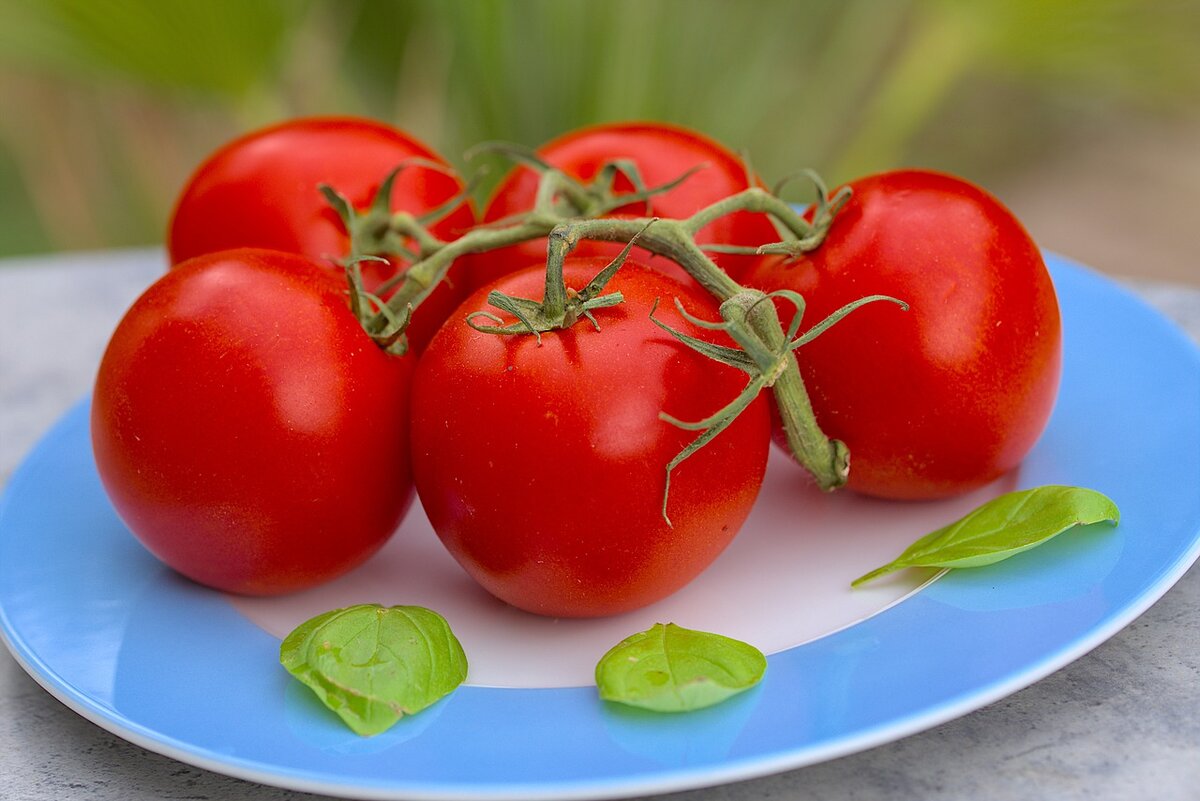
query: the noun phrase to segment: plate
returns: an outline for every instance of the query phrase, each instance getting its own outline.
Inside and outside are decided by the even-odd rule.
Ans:
[[[18,662],[49,691],[84,717],[136,744],[201,767],[271,785],[362,798],[570,799],[644,795],[728,782],[819,762],[921,731],[1002,698],[1078,658],[1125,626],[1169,589],[1200,554],[1200,355],[1180,330],[1113,283],[1052,254],[1047,257],[1063,309],[1065,359],[1061,394],[1046,433],[1019,471],[970,498],[944,504],[898,504],[798,490],[784,460],[773,460],[759,506],[729,551],[688,589],[645,611],[604,621],[551,621],[516,613],[475,590],[431,542],[418,513],[376,559],[335,585],[287,599],[237,601],[182,580],[153,560],[116,518],[99,484],[88,444],[86,400],[70,412],[45,436],[13,477],[0,504],[0,632]],[[385,602],[422,603],[447,613],[473,661],[469,685],[373,739],[354,736],[278,666],[278,631],[357,592]],[[1107,493],[1122,508],[1122,525],[1081,527],[994,567],[942,575],[905,574],[859,595],[845,589],[849,580],[956,511],[1002,490],[1050,483],[1077,484]],[[770,652],[767,676],[756,689],[710,709],[679,716],[644,714],[599,702],[585,673],[607,646],[658,618],[741,637]]]

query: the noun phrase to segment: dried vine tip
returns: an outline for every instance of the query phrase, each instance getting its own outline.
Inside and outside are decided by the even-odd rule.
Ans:
[[[801,179],[807,179],[816,190],[818,202],[828,197],[827,185],[818,173],[810,168],[804,168],[786,175],[777,181],[772,188],[771,193],[777,197],[781,196],[787,185]]]
[[[751,157],[748,149],[743,148],[738,151],[739,160],[743,168],[747,187],[754,187],[761,186],[761,182],[753,165]]]
[[[639,202],[644,203],[647,215],[652,212],[650,200],[656,196],[671,191],[699,171],[708,167],[707,163],[694,166],[675,178],[656,186],[647,186],[636,162],[630,159],[618,159],[605,163],[597,173],[589,188],[597,197],[596,207],[589,216],[601,215],[630,204]],[[622,174],[634,188],[633,192],[620,194],[614,193],[615,177]]]
[[[522,165],[540,172],[548,172],[554,168],[532,148],[516,143],[497,140],[493,140],[480,143],[468,149],[464,155],[464,160],[471,161],[485,155],[495,155],[502,156],[516,164]]]
[[[463,189],[454,195],[442,204],[414,218],[421,226],[431,226],[439,222],[463,205],[469,202],[474,193],[478,188],[484,175],[489,171],[484,167],[472,173],[464,183]],[[461,177],[456,174],[455,177]]]

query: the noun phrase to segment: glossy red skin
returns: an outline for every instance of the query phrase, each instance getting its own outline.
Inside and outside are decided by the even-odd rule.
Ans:
[[[485,308],[486,288],[473,296],[436,336],[418,365],[413,394],[413,459],[418,496],[442,542],[472,577],[493,595],[523,610],[554,617],[595,617],[637,609],[674,593],[705,569],[730,542],[748,515],[762,481],[769,444],[769,409],[762,395],[729,428],[676,469],[671,484],[668,527],[661,514],[666,464],[695,436],[659,419],[662,410],[688,421],[702,419],[729,403],[747,383],[744,373],[698,355],[656,327],[647,317],[653,301],[661,296],[660,320],[698,336],[713,336],[683,321],[670,303],[677,295],[692,312],[717,320],[714,302],[700,291],[640,265],[627,263],[608,288],[625,294],[621,307],[597,310],[600,332],[584,320],[569,329],[543,334],[540,348],[532,335],[500,336],[478,332],[457,321],[468,311]],[[545,270],[536,268],[507,276],[497,287],[509,294],[540,299]],[[568,285],[579,289],[603,265],[604,259],[568,264]]]
[[[671,191],[654,197],[649,204],[634,204],[619,210],[625,216],[684,219],[717,201],[748,188],[744,162],[723,145],[687,128],[656,122],[618,122],[580,128],[544,145],[537,152],[546,162],[572,176],[588,182],[606,162],[625,158],[636,162],[646,187],[668,184],[698,165],[707,165]],[[464,264],[468,286],[473,290],[519,268],[546,263],[546,239],[538,239],[470,258]],[[702,230],[696,240],[702,243],[757,245],[780,240],[777,232],[766,215],[741,212],[721,218]],[[539,177],[530,168],[518,167],[508,174],[495,191],[481,218],[485,222],[494,222],[531,209],[534,203]],[[634,251],[635,258],[682,279],[690,280],[680,266],[639,248]],[[614,256],[621,251],[622,244],[583,241],[573,253],[578,256]],[[726,254],[710,254],[716,263],[732,273],[741,273],[760,258]],[[615,185],[619,191],[633,191],[633,185],[621,176]]]
[[[307,258],[275,251],[235,250],[197,257],[166,273],[134,303],[115,331],[100,366],[91,413],[92,439],[99,475],[119,515],[146,547],[170,567],[202,584],[232,593],[270,595],[304,589],[336,577],[364,561],[389,538],[412,500],[407,420],[413,358],[387,355],[369,340],[350,311],[339,280]]]
[[[836,218],[821,248],[793,262],[763,265],[746,276],[746,284],[764,289],[791,288],[806,297],[806,328],[855,298],[879,293],[909,302],[907,313],[889,302],[860,308],[797,352],[818,421],[828,435],[847,442],[851,456],[848,486],[866,494],[899,499],[924,499],[957,495],[982,486],[1019,465],[1043,431],[1055,402],[1061,369],[1061,328],[1055,292],[1040,252],[1019,221],[990,194],[963,179],[928,171],[898,170],[855,180],[853,198]],[[794,307],[780,304],[788,320]]]
[[[349,254],[349,238],[341,221],[317,188],[322,183],[335,187],[359,210],[369,205],[386,175],[401,163],[415,158],[446,165],[444,160],[425,145],[398,129],[372,120],[350,117],[323,117],[292,120],[249,133],[222,146],[198,167],[179,196],[168,229],[167,245],[172,265],[205,253],[239,247],[267,248],[305,255],[342,274],[333,261]],[[390,207],[419,215],[441,205],[463,191],[462,181],[436,169],[409,165],[395,180]],[[409,330],[410,340],[419,351],[465,294],[455,283],[439,285],[415,315]],[[445,240],[458,238],[474,224],[474,211],[465,203],[430,230]],[[362,263],[364,283],[372,290],[395,273],[404,260],[395,260],[393,266],[371,261]]]

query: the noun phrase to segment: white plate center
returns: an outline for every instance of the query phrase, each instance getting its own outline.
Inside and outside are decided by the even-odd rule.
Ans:
[[[733,543],[705,573],[675,595],[641,610],[614,617],[589,620],[550,619],[526,613],[498,601],[477,586],[443,548],[416,502],[394,538],[364,566],[324,586],[280,598],[228,598],[246,618],[280,639],[303,621],[328,610],[360,603],[422,605],[443,614],[462,643],[470,663],[469,685],[504,687],[558,687],[591,685],[596,662],[613,644],[660,621],[718,633],[749,642],[770,655],[857,623],[905,598],[930,578],[930,571],[905,571],[855,590],[849,587],[851,580],[892,559],[915,539],[956,519],[992,497],[1015,488],[1015,477],[1008,477],[970,495],[945,501],[917,503],[877,501],[845,492],[824,495],[784,456],[774,449],[757,506]]]

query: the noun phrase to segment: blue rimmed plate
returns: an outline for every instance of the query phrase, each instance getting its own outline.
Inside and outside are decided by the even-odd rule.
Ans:
[[[97,480],[88,442],[86,403],[77,407],[50,431],[12,479],[0,508],[0,630],[16,659],[50,692],[88,719],[142,746],[209,769],[274,785],[365,798],[580,798],[647,794],[748,778],[853,752],[935,725],[1011,693],[1077,658],[1122,628],[1162,595],[1200,554],[1200,353],[1174,326],[1107,280],[1061,259],[1049,257],[1065,320],[1064,378],[1058,404],[1044,437],[1018,473],[968,499],[933,505],[888,504],[842,495],[826,498],[801,489],[780,459],[773,462],[759,507],[731,549],[693,586],[647,611],[606,621],[547,621],[511,611],[474,589],[438,548],[417,513],[379,557],[339,583],[287,599],[233,600],[178,578],[148,555],[116,518]],[[277,665],[278,634],[305,616],[342,603],[367,600],[418,603],[443,611],[460,634],[472,662],[471,682],[446,700],[373,739],[358,738],[343,727]],[[857,594],[845,588],[850,579],[894,555],[897,548],[990,493],[1047,483],[1077,484],[1106,492],[1122,507],[1121,526],[1080,529],[994,567],[942,576],[905,575]],[[770,653],[767,678],[757,689],[717,707],[684,716],[641,714],[601,704],[586,681],[588,669],[607,647],[658,618],[751,640]]]

